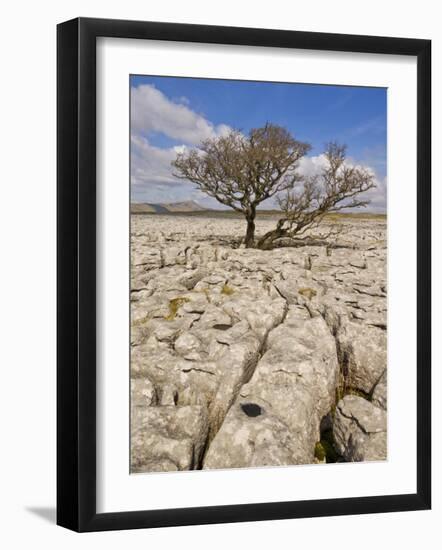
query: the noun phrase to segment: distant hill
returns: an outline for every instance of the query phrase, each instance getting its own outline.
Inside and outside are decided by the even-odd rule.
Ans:
[[[205,208],[194,201],[181,201],[183,202],[165,203],[131,203],[131,214],[171,214],[206,217],[242,219],[244,215],[230,209],[215,209]],[[386,219],[386,214],[367,211],[349,212],[345,212],[331,213],[326,215],[325,219],[329,221],[351,219],[377,219],[382,220]],[[257,219],[279,219],[281,216],[281,211],[276,209],[259,209],[257,212]]]
[[[167,203],[160,203],[156,204],[150,203],[131,203],[131,213],[137,214],[148,213],[155,213],[162,214],[184,212],[203,212],[201,211],[211,210],[203,207],[194,201],[181,201],[183,202]]]
[[[166,203],[159,205],[164,207],[171,212],[185,212],[204,211],[209,209],[203,207],[194,201],[184,201],[182,202],[170,203]]]

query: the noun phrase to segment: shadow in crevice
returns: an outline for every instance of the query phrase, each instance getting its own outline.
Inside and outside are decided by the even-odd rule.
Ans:
[[[26,510],[30,513],[35,515],[53,524],[57,523],[56,522],[56,507],[44,507],[35,506],[31,507],[26,507]]]

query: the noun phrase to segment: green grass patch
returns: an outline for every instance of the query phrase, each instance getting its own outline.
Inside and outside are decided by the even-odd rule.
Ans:
[[[303,296],[310,300],[317,295],[317,291],[315,289],[311,288],[300,288],[299,290],[298,288],[298,293]]]
[[[145,316],[136,320],[132,322],[132,326],[135,327],[137,327],[146,324],[150,319],[149,315],[145,315]]]
[[[334,447],[333,440],[333,431],[330,427],[330,429],[324,430],[321,434],[321,439],[315,444],[315,448],[314,452],[315,456],[318,460],[322,462],[325,460],[326,463],[333,463],[337,462],[340,457]]]
[[[234,289],[228,285],[226,284],[224,284],[221,291],[221,294],[229,296],[233,294],[234,293]]]
[[[323,462],[326,457],[326,453],[324,448],[321,442],[320,441],[315,444],[314,454],[316,459],[322,462]]]
[[[184,297],[178,297],[169,301],[169,312],[167,316],[165,316],[165,319],[169,321],[174,320],[180,307],[186,303],[187,302],[189,302],[189,299]]]

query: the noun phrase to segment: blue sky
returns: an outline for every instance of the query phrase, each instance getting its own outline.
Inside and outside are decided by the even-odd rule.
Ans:
[[[336,140],[347,145],[349,162],[365,165],[375,172],[378,183],[377,189],[371,192],[372,204],[367,208],[373,211],[385,211],[386,199],[386,144],[387,90],[383,88],[372,88],[204,79],[142,76],[131,76],[131,138],[132,142],[131,177],[132,201],[167,202],[191,199],[212,207],[217,205],[197,191],[191,183],[178,180],[171,175],[170,162],[182,147],[195,147],[203,139],[222,134],[232,127],[247,133],[251,128],[263,126],[267,121],[286,127],[296,138],[310,143],[312,148],[302,168],[308,172],[320,156],[327,141]],[[263,203],[262,207],[269,208],[274,204]]]

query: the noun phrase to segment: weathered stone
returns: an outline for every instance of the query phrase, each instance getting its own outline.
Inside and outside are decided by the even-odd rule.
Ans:
[[[373,388],[386,368],[387,364],[387,358],[386,335],[385,331],[381,329],[352,321],[341,321],[341,324],[337,332],[338,350],[339,359],[343,369],[343,373],[347,384],[350,387],[361,390],[370,395]]]
[[[293,458],[296,454],[296,447],[297,443],[288,427],[278,417],[267,410],[267,404],[263,402],[257,403],[250,403],[246,400],[237,400],[229,411],[222,428],[211,445],[208,453],[204,462],[204,469],[227,468],[238,468],[258,466],[268,466],[289,465],[293,464]]]
[[[228,410],[233,402],[241,387],[251,376],[258,360],[260,347],[260,340],[254,335],[250,333],[228,347],[224,354],[219,358],[217,363],[220,374],[221,372],[218,386],[209,409],[210,431],[211,436],[216,433],[221,425]]]
[[[166,471],[201,467],[202,453],[197,460],[192,448],[197,430],[187,435],[181,424],[173,424],[177,409],[186,409],[188,422],[204,416],[207,425],[205,466],[214,468],[312,463],[315,443],[319,440],[320,425],[334,408],[335,390],[342,378],[338,375],[337,352],[347,388],[362,389],[379,407],[386,407],[386,256],[385,221],[347,219],[343,224],[346,229],[328,246],[306,240],[301,248],[287,247],[266,251],[238,247],[244,228],[243,220],[235,218],[168,216],[159,214],[154,216],[137,216],[133,218],[131,246],[131,357],[133,430],[140,429],[139,418],[147,414],[145,433],[136,445],[132,458],[139,471]],[[263,234],[274,226],[274,219],[257,216],[257,234]],[[164,429],[169,422],[176,427],[171,432]]]
[[[200,280],[207,276],[207,269],[196,269],[185,273],[178,278],[178,283],[183,286],[189,290],[193,289]]]
[[[199,314],[203,314],[207,308],[208,304],[207,298],[204,294],[199,294],[197,298],[195,295],[186,295],[190,297],[189,301],[183,304],[182,308],[183,312],[188,313]]]
[[[233,343],[248,333],[251,330],[248,321],[241,321],[226,330],[220,331],[216,336],[216,341],[220,343],[229,345]]]
[[[274,285],[280,295],[286,300],[288,304],[293,305],[298,303],[300,297],[298,293],[298,285],[294,280],[290,283],[283,281],[278,281]]]
[[[175,385],[169,384],[163,384],[161,388],[161,395],[159,404],[163,406],[173,406],[177,404],[178,400],[178,391]]]
[[[229,413],[209,448],[204,463],[204,468],[222,468],[224,463],[232,464],[244,461],[244,455],[249,457],[249,466],[256,463],[253,450],[255,443],[251,437],[260,431],[249,429],[250,421],[248,414],[241,415],[237,412],[243,403],[252,403],[266,411],[259,416],[269,415],[271,419],[266,423],[266,427],[275,426],[285,426],[290,440],[289,451],[285,447],[286,443],[282,443],[282,449],[275,453],[280,457],[290,455],[290,464],[303,464],[312,462],[315,442],[319,439],[319,427],[321,418],[330,410],[333,402],[338,373],[338,366],[334,341],[324,320],[320,317],[310,319],[306,309],[291,306],[283,323],[269,333],[267,341],[267,350],[259,362],[250,381],[242,387],[233,407],[236,412]],[[230,440],[238,430],[248,436]],[[241,421],[245,426],[243,431]]]
[[[177,338],[180,332],[184,328],[183,324],[180,320],[166,321],[161,320],[161,321],[156,323],[152,323],[153,326],[151,330],[152,335],[160,342],[171,342]]]
[[[149,335],[149,330],[147,324],[142,324],[138,325],[131,326],[131,346],[137,346],[141,344],[146,341]]]
[[[155,388],[151,381],[146,377],[141,378],[131,378],[131,404],[132,408],[136,408],[140,407],[144,408],[156,404],[157,396]]]
[[[378,461],[387,459],[387,441],[386,437],[387,421],[386,413],[383,409],[376,407],[364,398],[353,395],[346,395],[337,405],[333,425],[333,432],[335,444],[340,454],[348,461]]]
[[[387,409],[387,371],[385,370],[381,377],[375,386],[373,390],[371,400],[373,404],[385,410]]]
[[[168,266],[177,264],[181,265],[185,264],[186,260],[185,249],[186,248],[170,246],[163,249],[162,250],[163,261],[163,265]]]
[[[199,359],[198,353],[201,349],[201,343],[199,339],[194,335],[188,332],[179,336],[175,341],[174,346],[176,352],[180,355],[186,358],[191,359]]]
[[[131,434],[131,469],[132,473],[151,471],[186,470],[193,469],[198,465],[206,440],[208,429],[207,415],[203,406],[192,406],[178,407],[172,406],[161,406],[157,407],[149,407],[138,412],[132,417]]]
[[[204,313],[199,320],[198,328],[218,328],[223,329],[223,327],[230,328],[233,324],[232,320],[229,315],[219,308],[211,304],[206,308]]]

